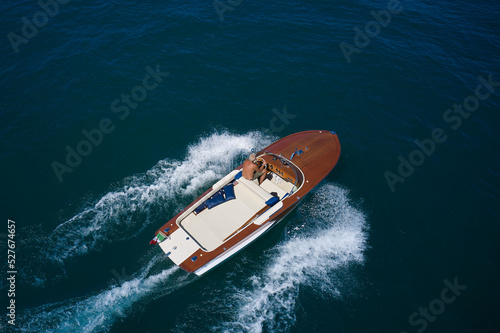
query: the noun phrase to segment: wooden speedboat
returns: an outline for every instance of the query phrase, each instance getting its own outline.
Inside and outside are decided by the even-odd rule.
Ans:
[[[200,275],[204,273],[226,260],[251,243],[287,216],[305,196],[309,192],[330,173],[339,160],[341,148],[336,132],[315,130],[302,132],[285,137],[256,153],[257,161],[266,161],[269,172],[265,180],[259,185],[258,180],[252,181],[242,177],[242,164],[219,181],[159,229],[150,244],[158,244],[172,261],[186,271]]]

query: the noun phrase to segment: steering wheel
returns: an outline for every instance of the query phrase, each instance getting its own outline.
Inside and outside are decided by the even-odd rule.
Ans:
[[[257,165],[260,167],[264,162],[265,164],[265,160],[261,157],[260,157],[256,159]],[[266,168],[267,170],[267,166],[266,164]]]

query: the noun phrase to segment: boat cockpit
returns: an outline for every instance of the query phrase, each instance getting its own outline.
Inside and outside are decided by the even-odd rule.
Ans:
[[[304,177],[302,171],[289,160],[280,155],[260,150],[256,158],[257,163],[267,162],[269,173],[259,186],[259,180],[250,180],[243,178],[241,170],[234,170],[212,186],[212,190],[199,201],[178,217],[177,224],[206,252],[212,251],[252,223],[261,224],[273,214],[283,207],[282,201],[291,195],[301,187]]]

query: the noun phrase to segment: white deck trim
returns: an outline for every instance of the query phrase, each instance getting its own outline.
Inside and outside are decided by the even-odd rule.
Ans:
[[[286,217],[291,211],[291,209],[283,218],[277,221],[270,221],[262,227],[258,229],[252,234],[248,237],[225,252],[209,262],[194,272],[198,276],[203,274],[231,257],[254,241],[269,229],[278,223]],[[282,208],[283,204],[281,201],[274,206],[269,209],[262,215],[253,222],[256,224],[262,224],[270,218],[274,214]]]
[[[274,221],[270,221],[268,224],[257,230],[252,235],[236,245],[232,247],[228,250],[208,263],[197,270],[193,273],[199,276],[205,273],[219,264],[228,259],[235,254],[251,243],[260,236],[271,227],[275,224]]]

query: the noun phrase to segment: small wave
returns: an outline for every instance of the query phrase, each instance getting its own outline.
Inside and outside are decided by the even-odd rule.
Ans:
[[[25,246],[33,251],[31,262],[48,261],[51,265],[55,263],[63,267],[66,260],[95,251],[99,251],[103,245],[131,239],[139,234],[149,224],[166,218],[168,214],[183,207],[187,198],[196,196],[197,192],[223,176],[242,161],[243,156],[249,152],[251,148],[265,146],[271,143],[275,138],[260,132],[251,132],[244,134],[234,134],[224,131],[202,137],[195,143],[189,146],[184,160],[165,159],[160,161],[151,169],[144,174],[127,178],[119,188],[106,194],[96,202],[89,205],[76,215],[59,225],[54,231],[47,235],[38,233],[26,241]],[[36,267],[31,275],[39,278],[29,280],[37,282],[37,287],[41,286],[47,278],[36,273],[41,271]]]
[[[348,198],[348,191],[329,183],[321,185],[299,209],[300,224],[288,232],[288,239],[271,251],[270,262],[263,271],[251,277],[249,286],[237,288],[233,295],[234,303],[233,319],[215,330],[217,331],[238,332],[287,331],[295,323],[296,304],[301,286],[310,286],[321,294],[340,298],[344,275],[338,273],[353,264],[362,264],[364,260],[364,252],[366,248],[367,226],[365,215],[351,204]]]
[[[21,332],[72,332],[105,332],[109,330],[117,319],[126,317],[137,303],[147,296],[149,301],[169,293],[181,287],[190,281],[184,273],[175,279],[174,274],[181,271],[177,266],[166,269],[156,274],[147,276],[154,265],[159,261],[157,255],[144,267],[139,271],[143,272],[137,277],[125,282],[118,286],[116,285],[96,295],[72,299],[60,302],[43,305],[39,307],[26,310],[20,314]]]

